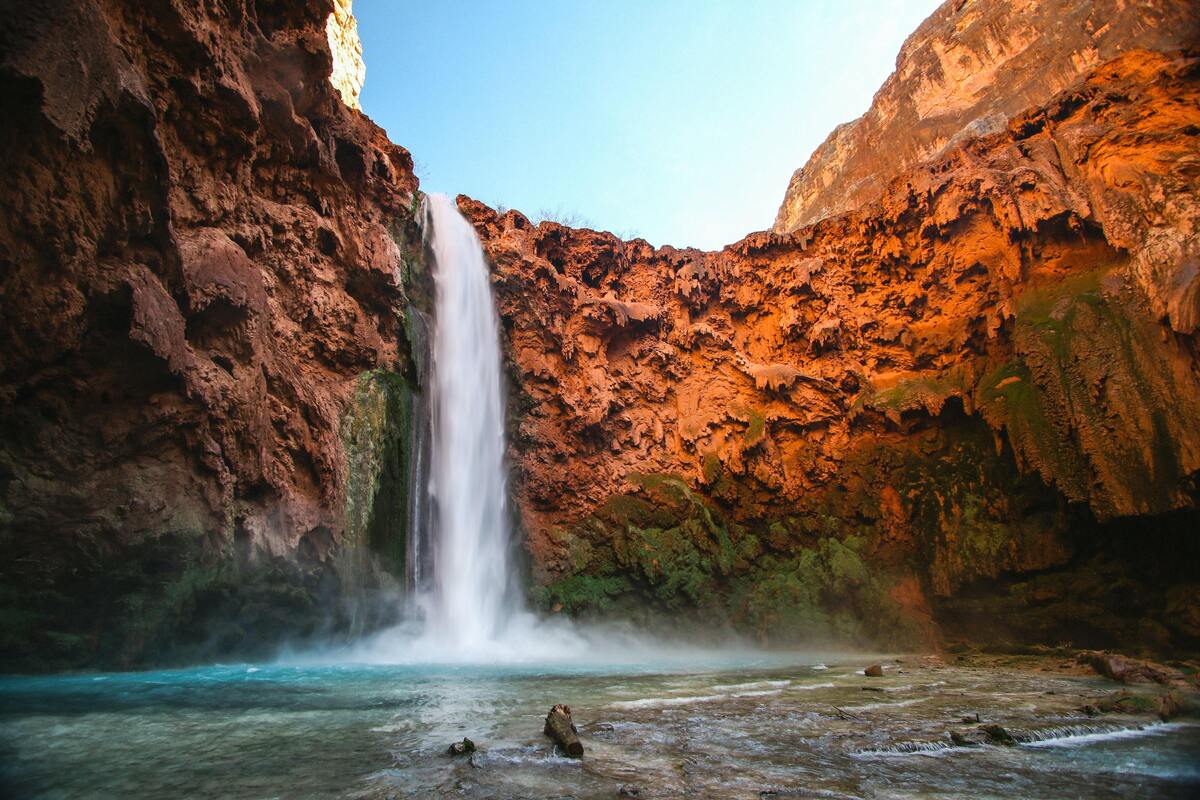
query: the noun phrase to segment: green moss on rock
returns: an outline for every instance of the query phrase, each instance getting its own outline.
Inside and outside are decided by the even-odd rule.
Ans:
[[[1139,513],[1162,513],[1187,503],[1186,473],[1197,465],[1187,463],[1187,455],[1200,449],[1200,432],[1193,423],[1200,413],[1200,378],[1187,365],[1191,358],[1145,314],[1139,300],[1099,270],[1068,277],[1026,292],[1018,299],[1014,332],[1015,358],[986,374],[975,389],[980,410],[995,427],[1005,430],[1021,464],[1037,471],[1073,501],[1086,501],[1100,518]]]
[[[381,558],[386,567],[395,574],[403,574],[405,566],[408,497],[409,443],[413,423],[413,390],[400,375],[384,370],[375,370],[359,376],[354,395],[341,423],[341,438],[345,464],[343,556],[348,559],[359,560],[355,553],[359,550]]]
[[[908,647],[920,643],[922,634],[919,625],[908,617],[890,592],[897,580],[886,568],[872,568],[866,553],[868,545],[864,537],[851,535],[844,539],[826,538],[814,547],[802,547],[796,555],[785,558],[769,556],[736,581],[729,602],[733,618],[754,630],[761,640],[775,642],[833,639],[846,643]]]

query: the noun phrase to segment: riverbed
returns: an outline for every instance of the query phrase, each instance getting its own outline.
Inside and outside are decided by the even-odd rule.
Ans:
[[[1162,723],[1153,717],[1115,714],[1091,718],[1080,709],[1117,688],[1106,679],[1056,671],[1049,664],[978,665],[926,657],[881,658],[775,654],[718,658],[701,667],[682,668],[679,663],[575,667],[282,663],[214,666],[182,670],[0,679],[0,740],[4,794],[15,797],[232,798],[618,797],[620,791],[645,798],[884,797],[1179,797],[1200,792],[1200,725],[1195,719]],[[587,751],[581,761],[561,757],[542,733],[542,717],[554,702],[569,703]],[[1014,746],[954,747],[949,733],[974,729],[974,718],[1004,726],[1019,743]],[[480,749],[470,758],[446,756],[447,745],[467,735]],[[876,659],[885,668],[883,678],[867,678],[861,668]]]

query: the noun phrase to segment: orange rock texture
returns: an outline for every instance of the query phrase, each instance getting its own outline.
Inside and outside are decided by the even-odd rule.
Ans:
[[[546,222],[535,226],[516,211],[500,215],[465,197],[459,205],[475,223],[492,263],[515,378],[513,456],[533,561],[554,602],[583,607],[616,603],[628,592],[647,594],[666,605],[704,605],[725,591],[731,617],[767,633],[797,626],[784,609],[815,604],[833,633],[848,626],[829,610],[883,569],[871,595],[848,602],[850,616],[906,619],[906,636],[928,636],[933,624],[920,609],[973,581],[1062,566],[1078,556],[1080,524],[1195,509],[1200,466],[1199,263],[1200,87],[1195,53],[1133,50],[1099,66],[1041,106],[1013,116],[996,132],[964,141],[888,184],[881,197],[853,211],[786,234],[756,233],[718,253],[664,248]],[[821,587],[785,584],[773,595],[762,590],[781,571],[799,576],[827,574]],[[853,554],[825,553],[836,541]]]
[[[898,56],[895,71],[881,87],[866,115],[836,128],[791,179],[773,229],[784,233],[859,207],[882,196],[892,178],[902,178],[912,168],[973,138],[1005,129],[1013,117],[1044,104],[1103,63],[1128,50],[1174,51],[1195,45],[1200,27],[1200,12],[1195,4],[1176,0],[1010,0],[1001,3],[982,0],[947,0],[907,39]]]

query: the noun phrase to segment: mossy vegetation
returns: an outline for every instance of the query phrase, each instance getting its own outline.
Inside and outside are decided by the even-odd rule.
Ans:
[[[726,473],[715,458],[703,460],[704,481],[695,487],[676,474],[631,475],[636,491],[612,497],[590,517],[558,530],[553,539],[567,558],[559,580],[534,591],[539,602],[573,614],[622,613],[648,608],[669,616],[698,612],[703,619],[723,621],[774,643],[823,639],[869,646],[904,647],[927,643],[933,621],[925,602],[959,593],[962,588],[1016,573],[1062,569],[1075,554],[1069,535],[1070,520],[1060,496],[1034,473],[1023,473],[987,424],[953,400],[944,407],[937,424],[922,431],[892,434],[848,453],[838,473],[795,506],[756,518],[736,517],[737,506],[720,493],[721,483],[740,480]]]
[[[1178,358],[1167,351],[1174,345],[1162,337],[1160,329],[1118,285],[1106,287],[1104,269],[1074,275],[1027,291],[1018,299],[1014,341],[1016,353],[1013,359],[994,368],[979,381],[976,394],[981,411],[995,424],[1004,427],[1020,461],[1039,471],[1071,500],[1090,502],[1102,514],[1159,513],[1176,507],[1184,489],[1180,453],[1200,411],[1195,405],[1195,379],[1176,368]]]
[[[345,492],[343,549],[366,548],[382,559],[385,566],[395,574],[403,574],[405,568],[409,447],[414,410],[413,389],[397,374],[384,370],[374,370],[361,375],[341,426],[341,438],[345,460]]]
[[[898,418],[906,411],[938,410],[948,398],[970,393],[970,377],[963,369],[951,369],[935,375],[919,375],[897,381],[893,386],[861,396],[855,402],[854,411],[865,407],[880,411],[893,418]]]
[[[615,610],[618,599],[632,591],[632,586],[627,578],[620,576],[573,575],[544,587],[536,587],[531,596],[535,604],[549,610],[561,610],[571,614],[590,612],[603,614]]]
[[[764,641],[779,642],[811,640],[834,640],[850,644],[907,647],[920,642],[921,632],[917,623],[906,616],[890,591],[895,582],[888,570],[870,566],[866,537],[852,535],[844,538],[829,537],[790,556],[767,556],[735,581],[729,599],[730,611]]]
[[[915,643],[920,632],[907,622],[889,592],[893,575],[868,568],[868,540],[862,536],[843,536],[832,517],[815,520],[800,514],[764,524],[762,530],[734,522],[676,475],[645,474],[631,476],[640,493],[611,497],[595,514],[570,529],[557,529],[552,537],[566,555],[571,574],[532,591],[533,599],[542,607],[574,614],[601,614],[618,611],[677,615],[699,610],[709,620],[722,620],[771,642],[837,638],[843,641]],[[774,552],[763,540],[778,542],[786,551]],[[815,528],[826,532],[825,539],[810,536]]]
[[[1017,471],[1011,453],[998,447],[990,430],[978,419],[962,416],[956,421],[946,420],[947,425],[927,452],[903,451],[895,461],[893,483],[907,499],[908,524],[918,533],[914,565],[927,575],[931,591],[940,595],[950,594],[965,582],[1023,568],[1043,568],[1066,559],[1070,553],[1062,539],[1065,523],[1055,496],[1037,476]]]
[[[735,410],[735,415],[747,422],[747,428],[743,435],[742,439],[744,446],[748,448],[753,447],[765,439],[767,434],[767,423],[765,415],[761,410],[750,407],[742,407]]]

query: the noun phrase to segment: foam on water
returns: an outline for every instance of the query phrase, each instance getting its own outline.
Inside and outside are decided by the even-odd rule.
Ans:
[[[1033,747],[1075,747],[1103,742],[1160,735],[1175,728],[1186,726],[1190,723],[1152,723],[1146,725],[1120,726],[1077,725],[1014,733],[1014,738],[1024,746]]]

